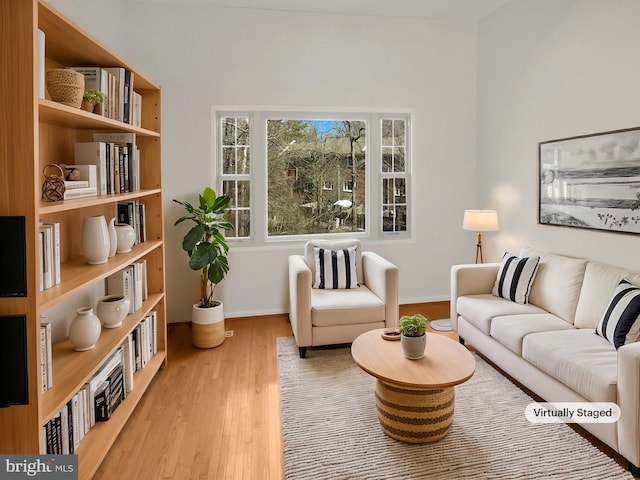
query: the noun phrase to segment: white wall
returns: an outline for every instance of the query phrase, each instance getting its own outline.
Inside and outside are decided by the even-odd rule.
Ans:
[[[567,254],[586,257],[640,270],[639,238],[633,235],[537,225],[538,142],[580,135],[640,126],[638,83],[640,76],[637,48],[640,43],[640,2],[636,0],[513,0],[504,7],[478,23],[478,120],[477,124],[478,198],[499,211],[501,228],[493,242],[487,245],[495,258],[507,248],[515,252],[524,244]]]
[[[415,241],[401,244],[364,244],[384,255],[400,267],[400,301],[404,303],[448,299],[450,266],[454,263],[473,262],[475,234],[460,230],[463,209],[475,207],[475,181],[476,23],[442,23],[412,19],[296,13],[209,7],[201,4],[174,6],[119,1],[117,11],[123,17],[118,29],[110,30],[99,23],[104,19],[91,17],[93,9],[104,4],[96,0],[51,0],[52,4],[163,86],[163,178],[165,207],[168,321],[189,321],[191,305],[197,300],[197,275],[188,269],[185,255],[179,247],[184,230],[171,226],[182,211],[170,199],[194,199],[205,185],[214,185],[210,138],[212,105],[267,105],[323,107],[407,107],[415,110]],[[301,244],[266,250],[232,248],[230,274],[223,284],[223,297],[227,317],[287,312],[287,255],[301,251]]]

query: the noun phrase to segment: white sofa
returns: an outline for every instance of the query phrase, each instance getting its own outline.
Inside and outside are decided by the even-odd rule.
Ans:
[[[633,476],[640,477],[640,346],[640,341],[625,345],[616,350],[610,342],[593,332],[602,317],[620,280],[626,278],[636,285],[640,285],[640,273],[634,272],[592,261],[543,252],[526,247],[520,252],[519,257],[540,256],[537,273],[531,286],[529,303],[522,305],[491,294],[500,264],[456,265],[451,269],[451,322],[462,343],[466,342],[520,383],[548,402],[614,402],[621,408],[621,417],[617,423],[582,423],[582,427],[627,459]]]

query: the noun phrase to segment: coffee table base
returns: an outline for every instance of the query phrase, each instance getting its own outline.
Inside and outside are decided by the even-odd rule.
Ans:
[[[454,387],[435,389],[414,389],[388,384],[378,379],[376,386],[376,402],[378,418],[383,432],[392,438],[409,443],[426,443],[438,441],[447,435],[453,421],[454,411]]]

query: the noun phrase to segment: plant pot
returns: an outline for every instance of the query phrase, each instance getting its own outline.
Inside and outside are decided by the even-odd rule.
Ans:
[[[401,344],[403,351],[406,358],[412,360],[416,360],[424,357],[426,345],[426,336],[424,333],[422,336],[412,337],[401,335]]]
[[[211,348],[216,347],[223,343],[225,338],[224,314],[222,301],[217,303],[219,304],[211,307],[201,307],[197,304],[193,305],[192,314],[191,336],[193,346],[197,348]]]

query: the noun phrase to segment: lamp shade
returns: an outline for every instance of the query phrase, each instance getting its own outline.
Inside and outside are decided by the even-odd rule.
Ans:
[[[469,230],[478,232],[489,231],[494,231],[498,230],[498,221],[497,212],[492,210],[465,210],[464,215],[462,228],[465,230]]]

